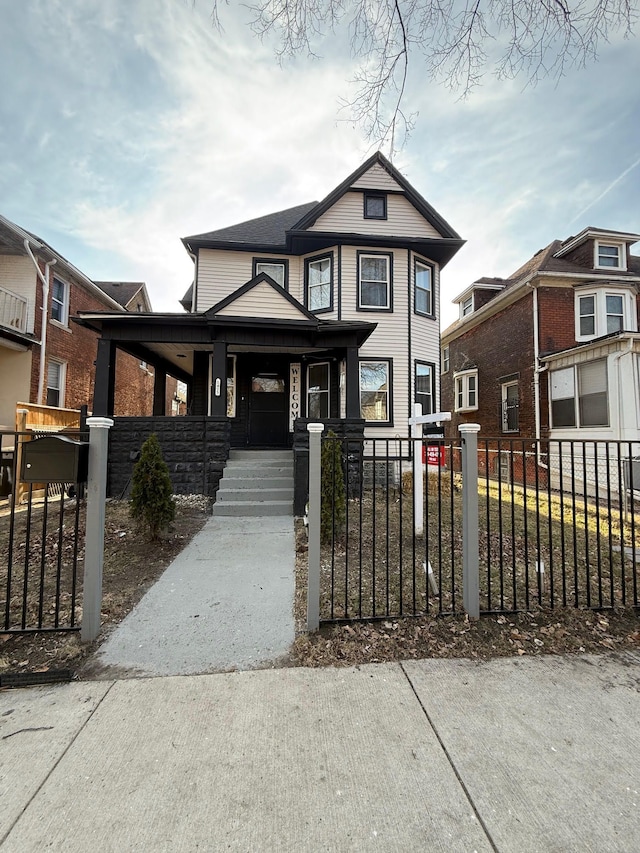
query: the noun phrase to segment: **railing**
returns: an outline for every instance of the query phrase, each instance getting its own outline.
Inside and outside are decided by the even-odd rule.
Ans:
[[[640,442],[533,441],[516,439],[478,439],[477,473],[463,483],[460,442],[435,441],[423,457],[435,464],[426,466],[423,506],[417,507],[413,492],[412,454],[422,452],[423,440],[362,441],[356,454],[351,440],[348,460],[340,439],[324,437],[323,442],[323,500],[320,559],[320,621],[358,620],[460,612],[463,598],[463,529],[474,539],[476,547],[480,613],[509,612],[571,606],[598,609],[640,605],[637,562],[640,558],[640,462]],[[464,488],[477,492],[478,518],[463,518]]]
[[[0,326],[8,327],[24,334],[27,330],[27,320],[28,302],[25,298],[0,287]]]

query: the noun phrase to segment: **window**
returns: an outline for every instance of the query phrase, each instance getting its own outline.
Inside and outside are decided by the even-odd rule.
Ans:
[[[431,414],[434,410],[435,384],[435,374],[434,365],[427,363],[416,362],[415,367],[415,402],[422,404],[422,414]]]
[[[64,401],[65,363],[49,360],[47,367],[47,383],[46,406],[63,407]]]
[[[635,332],[637,325],[634,297],[628,290],[601,287],[596,290],[576,292],[576,340],[586,340],[626,330]]]
[[[623,254],[624,244],[610,244],[595,241],[595,266],[603,268],[626,269],[625,259]]]
[[[331,310],[333,306],[332,281],[332,256],[308,260],[306,264],[307,298],[307,306],[310,311],[322,311]]]
[[[364,193],[364,219],[370,219],[387,220],[387,199],[385,194],[381,193]]]
[[[236,417],[236,356],[227,356],[227,365],[226,369],[227,377],[227,409],[226,413],[227,417]]]
[[[414,266],[414,309],[416,313],[433,316],[434,312],[433,303],[433,270],[431,266],[420,261],[416,260]]]
[[[473,294],[464,300],[460,304],[460,316],[463,317],[473,312]]]
[[[478,407],[478,379],[477,368],[459,373],[454,375],[455,389],[455,411],[465,411],[476,410]]]
[[[307,372],[307,417],[316,420],[330,417],[330,404],[329,392],[330,388],[330,367],[328,363],[309,364]]]
[[[56,278],[53,279],[52,294],[51,319],[67,326],[68,318],[68,285]]]
[[[607,366],[606,358],[595,361],[553,371],[550,374],[552,428],[571,428],[600,427],[609,426],[608,403]]]
[[[441,355],[441,372],[446,373],[450,370],[450,353],[449,346],[447,345],[442,348]]]
[[[359,286],[358,291],[358,307],[366,309],[391,310],[391,280],[390,276],[391,264],[391,256],[379,254],[359,254],[358,259]]]
[[[254,258],[253,265],[253,275],[256,276],[262,273],[269,275],[272,279],[284,289],[288,289],[288,261],[285,259],[281,260],[263,259]]]
[[[391,363],[386,360],[360,361],[360,399],[361,417],[370,422],[384,422],[389,423],[391,419],[390,406],[390,383]]]
[[[501,395],[502,403],[501,420],[503,432],[517,432],[519,429],[519,388],[517,380],[512,382],[503,383],[501,387],[502,391]]]

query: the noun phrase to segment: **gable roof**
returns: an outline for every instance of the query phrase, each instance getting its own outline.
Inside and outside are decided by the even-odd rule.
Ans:
[[[144,305],[144,311],[152,310],[144,282],[125,282],[103,281],[96,281],[95,284],[109,296],[125,308],[142,290],[142,301]]]
[[[264,322],[272,324],[274,320],[290,322],[301,322],[317,326],[318,318],[310,312],[266,273],[259,273],[258,275],[206,311],[204,316],[219,319],[226,317],[232,318],[245,317],[250,318],[254,322]],[[256,298],[259,302],[261,310],[256,311]]]

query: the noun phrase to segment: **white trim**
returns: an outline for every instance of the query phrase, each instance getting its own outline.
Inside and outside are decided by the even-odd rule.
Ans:
[[[576,288],[574,292],[574,304],[575,338],[579,342],[591,340],[618,332],[629,331],[633,332],[637,331],[637,319],[634,294],[630,288],[629,288],[604,284],[587,288]],[[607,310],[607,296],[613,296],[622,298],[622,328],[610,331],[607,328],[609,316],[619,316],[615,314],[608,315]],[[581,299],[593,298],[594,304],[594,328],[592,333],[582,333],[581,326],[581,316],[593,316],[580,314]]]
[[[479,388],[478,377],[478,369],[474,368],[454,373],[454,411],[461,412],[474,411],[478,409],[478,392]],[[474,385],[475,387],[471,390],[469,386],[472,378],[475,380]],[[471,394],[475,394],[475,401],[471,404],[470,399]],[[462,398],[461,403],[459,406],[458,399],[460,395]],[[458,383],[460,383],[460,393],[458,389]]]
[[[596,239],[594,242],[594,269],[612,270],[621,271],[626,271],[627,267],[627,261],[626,252],[627,244],[618,240]],[[603,264],[599,263],[600,259],[600,247],[607,248],[616,248],[618,253],[617,257],[618,263],[613,265]]]

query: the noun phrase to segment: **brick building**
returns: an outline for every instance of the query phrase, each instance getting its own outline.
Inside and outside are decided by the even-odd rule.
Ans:
[[[479,422],[486,437],[637,441],[640,437],[640,335],[638,331],[640,258],[631,254],[630,249],[640,236],[590,227],[563,241],[556,240],[538,253],[507,279],[481,278],[453,300],[459,307],[459,319],[441,334],[441,408],[453,414],[447,429],[452,436],[457,436],[460,422]]]

